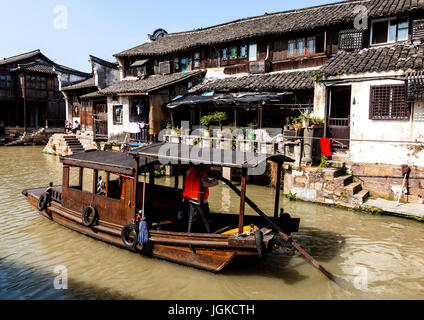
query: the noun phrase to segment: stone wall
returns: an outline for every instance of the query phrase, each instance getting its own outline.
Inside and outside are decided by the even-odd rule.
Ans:
[[[361,182],[366,189],[369,190],[372,196],[396,200],[398,199],[399,193],[402,189],[402,185],[404,177],[402,175],[402,167],[398,165],[372,164],[366,163],[353,163],[351,167],[352,172],[356,179]],[[404,201],[414,203],[420,203],[424,197],[424,167],[411,167],[411,171],[408,179],[405,184],[408,194],[401,197],[401,201]]]
[[[284,178],[284,194],[293,196],[301,200],[314,202],[333,205],[338,205],[351,208],[361,206],[368,196],[368,191],[363,190],[360,183],[354,182],[352,175],[346,175],[344,169],[336,168],[298,168],[291,170],[286,170]]]

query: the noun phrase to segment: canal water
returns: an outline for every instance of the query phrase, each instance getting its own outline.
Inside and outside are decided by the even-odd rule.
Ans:
[[[0,299],[244,299],[424,299],[424,224],[399,218],[372,215],[307,203],[283,200],[282,205],[291,215],[302,219],[300,232],[292,237],[326,268],[352,285],[346,290],[330,282],[306,260],[291,250],[281,247],[261,261],[238,261],[223,272],[216,274],[155,259],[141,256],[92,239],[65,228],[39,215],[29,205],[21,192],[24,188],[46,186],[51,181],[60,185],[62,171],[58,157],[42,154],[42,147],[0,147]],[[211,190],[211,211],[238,213],[239,201],[226,186],[219,186]],[[272,213],[274,191],[265,187],[248,185],[247,194],[266,212]],[[54,283],[58,266],[67,267],[68,290],[55,290]],[[172,179],[162,178],[161,183],[172,184]]]

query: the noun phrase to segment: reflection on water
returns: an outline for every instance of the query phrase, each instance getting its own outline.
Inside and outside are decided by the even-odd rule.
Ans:
[[[22,189],[47,185],[51,181],[60,185],[62,172],[59,158],[42,154],[41,147],[22,147],[10,148],[0,147],[0,238],[0,299],[7,299],[424,299],[424,225],[417,222],[388,217],[373,216],[307,203],[282,200],[282,204],[287,212],[302,219],[300,232],[294,235],[295,240],[329,270],[352,283],[358,278],[358,270],[366,270],[368,286],[365,290],[344,290],[330,282],[281,239],[277,241],[280,245],[263,261],[238,259],[223,272],[215,274],[155,259],[144,257],[89,238],[67,229],[38,215],[29,205],[21,194]],[[211,190],[210,205],[214,212],[238,212],[239,200],[227,187],[221,185]],[[273,212],[273,197],[276,192],[264,187],[248,185],[248,195],[266,212]],[[68,267],[68,290],[55,290],[53,286],[55,274],[54,269],[58,264]],[[174,178],[163,178],[160,182],[171,186],[174,182]],[[249,208],[247,214],[255,214]]]

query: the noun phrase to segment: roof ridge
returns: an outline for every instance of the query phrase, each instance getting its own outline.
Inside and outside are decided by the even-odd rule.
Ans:
[[[8,57],[5,57],[1,60],[8,60],[14,58],[15,58],[26,55],[34,53],[34,54],[37,53],[37,54],[42,52],[41,51],[42,50],[38,49],[35,50],[23,53]]]
[[[303,8],[284,11],[280,11],[271,13],[266,13],[262,15],[255,16],[238,19],[207,27],[195,29],[187,31],[175,32],[164,35],[164,37],[175,36],[193,33],[207,30],[224,26],[231,24],[236,23],[247,21],[251,21],[268,17],[293,13],[300,13],[311,10],[316,9],[327,7],[339,6],[344,5],[349,5],[356,2],[364,2],[368,3],[373,1],[371,0],[345,0],[341,1],[319,5]]]

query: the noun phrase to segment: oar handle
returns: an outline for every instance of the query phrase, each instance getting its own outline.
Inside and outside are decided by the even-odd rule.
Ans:
[[[298,251],[330,280],[337,283],[335,277],[306,252],[303,248],[298,245],[295,241],[282,231],[280,227],[275,223],[263,212],[258,208],[256,204],[247,197],[245,197],[245,202],[255,211],[261,216],[280,234]],[[240,196],[241,192],[228,180],[222,177],[220,179],[232,189],[236,193]]]

